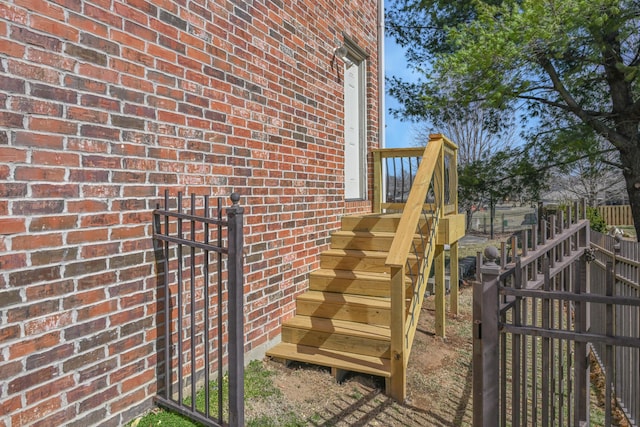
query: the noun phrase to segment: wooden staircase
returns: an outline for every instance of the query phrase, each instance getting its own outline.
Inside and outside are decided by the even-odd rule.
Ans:
[[[428,273],[433,265],[435,281],[435,327],[437,335],[445,337],[445,244],[450,246],[451,266],[451,308],[457,314],[457,242],[464,234],[464,214],[458,214],[457,193],[457,147],[442,135],[433,134],[425,148],[374,149],[373,215],[343,217],[341,229],[332,234],[330,249],[321,254],[320,269],[309,273],[309,291],[296,298],[296,317],[282,323],[281,342],[266,353],[273,358],[330,366],[337,379],[347,370],[384,377],[387,394],[401,402],[406,398],[407,367],[425,293]],[[396,194],[398,180],[384,192],[390,170],[397,176],[408,177],[411,188],[406,199],[386,198],[390,194]],[[382,212],[403,212],[394,215]],[[401,183],[404,192],[404,179]]]
[[[385,263],[400,220],[400,214],[373,214],[369,215],[343,217],[341,229],[332,234],[330,248],[320,255],[320,269],[309,273],[309,291],[299,296],[296,301],[296,316],[282,324],[281,342],[266,353],[273,358],[310,363],[331,367],[334,374],[337,378],[345,371],[352,371],[385,377],[388,390],[391,371],[390,357],[391,339],[390,325],[391,321],[390,270]],[[418,259],[414,254],[408,262],[417,272]],[[413,284],[408,276],[405,281],[408,290]],[[416,248],[421,249],[421,240],[415,238]]]

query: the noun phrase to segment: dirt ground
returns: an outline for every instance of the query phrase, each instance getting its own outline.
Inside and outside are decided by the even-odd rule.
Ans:
[[[471,364],[472,348],[471,333],[472,329],[471,306],[472,290],[470,286],[465,286],[461,289],[460,304],[460,314],[456,317],[450,315],[447,324],[447,338],[436,337],[434,333],[434,304],[433,297],[425,299],[408,367],[407,388],[408,392],[406,402],[399,404],[384,394],[384,381],[380,378],[358,374],[349,374],[343,382],[338,385],[327,369],[312,365],[294,364],[287,366],[280,362],[266,359],[264,363],[267,369],[275,372],[274,382],[282,392],[282,397],[264,402],[252,402],[246,408],[246,419],[261,415],[272,417],[277,414],[292,413],[297,414],[298,422],[282,425],[337,426],[471,426],[472,389]]]

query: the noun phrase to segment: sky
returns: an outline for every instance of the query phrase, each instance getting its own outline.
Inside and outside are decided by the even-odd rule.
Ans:
[[[385,143],[387,148],[411,147],[415,146],[416,131],[415,126],[412,122],[403,122],[398,119],[393,118],[389,113],[389,109],[398,107],[399,103],[392,97],[385,93]],[[385,77],[397,76],[406,79],[411,79],[412,73],[407,68],[407,62],[404,53],[404,49],[395,43],[395,40],[391,37],[385,37]]]

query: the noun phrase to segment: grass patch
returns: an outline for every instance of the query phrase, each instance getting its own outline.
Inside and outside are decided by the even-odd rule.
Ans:
[[[274,385],[273,378],[275,372],[266,369],[261,361],[254,360],[244,370],[245,406],[250,406],[253,402],[271,400],[281,400],[282,392]],[[154,408],[151,412],[129,423],[129,427],[149,427],[160,426],[183,427],[201,427],[200,423],[194,422],[179,414],[163,408]],[[261,415],[247,421],[247,427],[294,427],[306,425],[306,423],[290,410],[280,414],[271,416],[267,415]],[[211,381],[209,385],[209,404],[212,417],[217,417],[218,399],[218,381]],[[196,393],[196,407],[199,411],[204,412],[206,403],[206,394],[203,387]],[[226,374],[223,379],[222,390],[223,400],[228,394],[228,378]],[[228,409],[223,401],[224,418],[228,420]],[[191,405],[191,398],[184,398],[184,405]]]
[[[129,423],[129,427],[144,427],[167,426],[185,427],[196,426],[200,427],[200,424],[194,422],[179,414],[168,411],[162,408],[154,408],[153,410],[144,416],[136,419]]]
[[[496,248],[500,248],[501,242],[507,240],[505,239],[502,240],[496,239],[494,240],[487,240],[483,242],[476,243],[462,242],[459,244],[458,253],[458,257],[461,259],[470,256],[476,256],[478,252],[483,252],[487,246],[495,246]]]
[[[634,227],[632,226],[616,226],[624,233],[625,237],[636,240],[636,232]]]
[[[282,416],[276,417],[269,416],[265,415],[255,418],[251,420],[247,423],[247,427],[303,427],[308,425],[306,421],[299,418],[295,413],[289,412]]]

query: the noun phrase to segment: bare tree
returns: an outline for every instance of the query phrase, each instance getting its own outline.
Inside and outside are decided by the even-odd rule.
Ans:
[[[440,123],[440,133],[443,133],[458,145],[458,161],[460,166],[465,166],[503,149],[511,147],[514,140],[515,130],[513,127],[498,133],[492,131],[486,127],[487,119],[486,112],[478,107],[469,110],[469,115],[463,118],[457,120]]]
[[[459,109],[443,113],[434,124],[420,124],[421,131],[416,132],[416,145],[425,145],[424,135],[432,133],[442,133],[458,145],[458,168],[461,173],[465,168],[488,159],[498,152],[509,148],[514,144],[516,131],[514,126],[505,127],[497,129],[490,126],[494,118],[491,114],[481,108],[479,104],[473,104],[463,110]],[[459,195],[459,207],[466,212],[466,227],[468,231],[471,227],[473,214],[480,206],[487,205],[489,201],[485,200],[486,194],[468,189],[461,188]],[[502,112],[505,116],[504,122],[512,122],[506,115],[510,113]]]
[[[623,175],[621,170],[616,166],[618,153],[614,151],[610,144],[605,140],[600,141],[601,149],[597,156],[583,158],[553,172],[554,182],[553,190],[564,199],[585,199],[590,206],[596,206],[601,203],[618,203],[627,199],[627,194]]]

